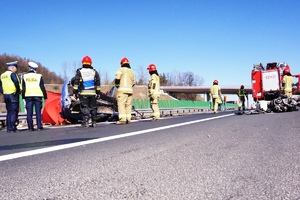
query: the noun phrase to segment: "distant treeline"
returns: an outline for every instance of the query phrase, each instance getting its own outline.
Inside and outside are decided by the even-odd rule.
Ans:
[[[16,56],[8,55],[4,53],[5,54],[0,55],[0,74],[1,74],[7,70],[7,68],[6,63],[14,61],[18,61],[18,70],[17,72],[19,76],[23,73],[29,71],[28,64],[29,61],[32,61],[38,64],[37,72],[41,74],[42,74],[45,84],[61,84],[64,82],[63,78],[58,75],[55,73],[50,71],[40,63],[34,60],[27,58],[22,58],[18,56]]]

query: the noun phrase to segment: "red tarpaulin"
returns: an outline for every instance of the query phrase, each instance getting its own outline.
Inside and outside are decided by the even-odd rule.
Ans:
[[[46,100],[44,104],[44,108],[42,113],[43,123],[49,123],[53,125],[57,125],[65,121],[64,120],[60,115],[61,109],[60,101],[61,95],[62,94],[47,91],[47,95],[48,99]]]

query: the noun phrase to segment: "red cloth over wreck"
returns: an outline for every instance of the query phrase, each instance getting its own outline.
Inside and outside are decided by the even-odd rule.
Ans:
[[[66,121],[60,116],[61,108],[60,101],[61,95],[60,93],[56,93],[47,91],[47,95],[48,99],[46,100],[44,104],[44,108],[42,114],[43,123],[49,123],[53,125],[58,125],[63,122]]]

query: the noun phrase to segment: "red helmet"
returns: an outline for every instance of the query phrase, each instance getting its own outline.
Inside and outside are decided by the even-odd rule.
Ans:
[[[290,69],[289,65],[287,65],[284,70],[283,73],[286,74],[290,73]]]
[[[154,64],[150,64],[147,69],[150,71],[148,72],[156,71],[157,70],[155,65]]]
[[[130,64],[129,60],[127,58],[123,58],[120,63],[121,65],[122,67],[122,65],[127,63]]]
[[[212,82],[218,84],[218,80],[215,80]]]
[[[82,60],[82,64],[85,65],[92,65],[92,60],[89,56],[85,56]]]

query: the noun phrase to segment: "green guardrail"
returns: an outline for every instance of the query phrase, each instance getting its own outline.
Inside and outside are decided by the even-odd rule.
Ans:
[[[196,108],[211,109],[213,105],[212,106],[212,102],[197,101],[183,100],[159,100],[159,107],[162,108]],[[133,104],[136,110],[137,109],[150,109],[150,101],[146,99],[147,100],[137,99],[133,99]],[[25,107],[23,100],[20,95],[20,111],[22,112],[26,112]],[[227,103],[226,104],[226,108],[229,109],[236,108],[238,107],[237,104]],[[224,104],[222,104],[222,108],[224,108]],[[44,100],[43,102],[43,107],[44,105]]]
[[[212,102],[197,101],[183,100],[159,100],[159,107],[162,108],[194,108],[211,109],[213,105],[212,106]],[[133,99],[133,104],[136,110],[137,109],[150,109],[150,101],[147,99]],[[23,100],[20,94],[20,111],[22,112],[26,112],[25,107]],[[227,103],[226,104],[226,108],[229,109],[236,108],[238,107],[237,104]],[[222,108],[224,108],[224,104],[222,104]],[[43,102],[43,107],[44,105],[44,100]]]
[[[183,100],[159,100],[159,107],[162,108],[206,108],[208,109],[212,108],[212,102],[197,101]],[[150,107],[150,102],[149,100],[133,99],[133,104],[136,110],[137,109],[149,109]],[[227,109],[237,108],[237,106],[236,104],[226,103],[226,106]],[[222,105],[223,108],[225,105],[223,104]]]

